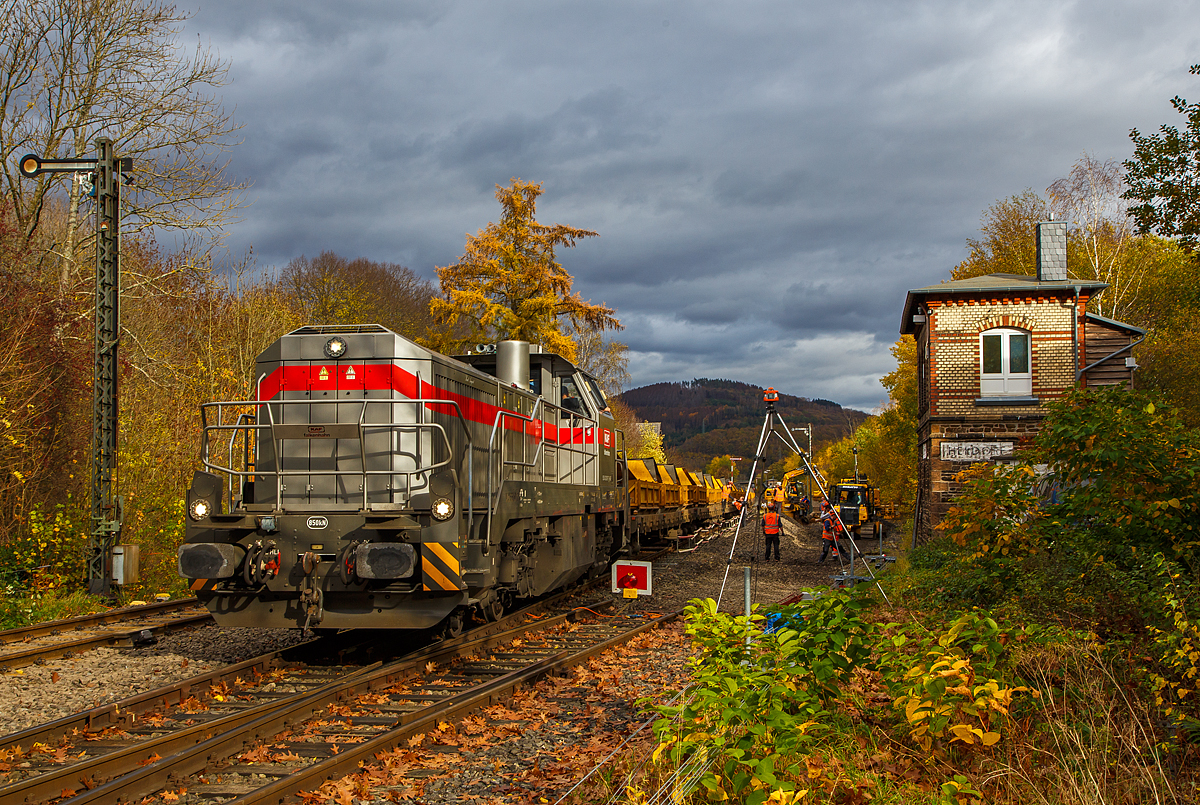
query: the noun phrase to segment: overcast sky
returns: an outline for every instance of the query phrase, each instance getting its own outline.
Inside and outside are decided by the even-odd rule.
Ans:
[[[559,257],[584,298],[616,306],[630,351],[633,386],[703,377],[740,380],[872,411],[887,397],[877,378],[891,370],[905,292],[947,278],[989,203],[1031,187],[1041,192],[1086,151],[1101,159],[1129,157],[1128,130],[1180,122],[1168,102],[1174,94],[1200,101],[1200,79],[1186,72],[1200,57],[1200,5],[1190,2],[803,2],[799,0],[719,2],[456,0],[184,0],[195,12],[185,31],[231,62],[224,100],[243,127],[244,141],[230,153],[232,175],[252,181],[242,221],[228,228],[226,244],[235,256],[252,249],[263,268],[323,252],[400,263],[427,277],[462,254],[465,237],[500,217],[494,187],[516,177],[545,184],[537,217],[600,232]]]

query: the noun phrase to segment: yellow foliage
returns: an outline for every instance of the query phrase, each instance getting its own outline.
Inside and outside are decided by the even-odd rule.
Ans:
[[[551,351],[574,361],[575,343],[561,330],[564,319],[577,331],[597,331],[622,328],[612,308],[583,301],[577,293],[571,293],[573,279],[555,259],[555,247],[573,247],[578,239],[597,236],[596,232],[557,224],[546,226],[535,221],[536,199],[543,193],[542,185],[514,178],[508,187],[497,186],[496,197],[503,207],[500,223],[491,223],[474,236],[468,235],[465,252],[457,264],[436,268],[443,296],[432,300],[430,310],[438,321],[451,327],[464,321],[474,328],[475,339],[496,337],[539,343]]]
[[[904,677],[911,684],[907,693],[896,698],[893,705],[904,712],[905,719],[910,725],[910,737],[927,752],[932,751],[934,740],[946,738],[951,745],[992,747],[1002,736],[991,726],[992,712],[1007,717],[1014,693],[1028,690],[1023,687],[1002,688],[997,680],[989,679],[981,684],[975,685],[975,671],[970,660],[942,647],[928,652],[926,661],[913,666]]]

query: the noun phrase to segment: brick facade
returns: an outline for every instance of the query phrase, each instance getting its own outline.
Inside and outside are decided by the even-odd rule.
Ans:
[[[1086,312],[1089,297],[1107,287],[1102,283],[1073,280],[1044,281],[1032,276],[995,274],[910,291],[900,332],[913,335],[918,345],[918,541],[930,538],[960,489],[955,476],[976,461],[990,461],[996,455],[1021,452],[1036,437],[1047,404],[1075,385],[1077,373],[1096,352],[1089,353],[1087,340],[1100,332]],[[1029,334],[1030,394],[986,396],[981,393],[981,333],[997,328],[1009,328]],[[1103,332],[1129,342],[1136,329],[1108,321],[1129,331],[1119,333],[1111,327]],[[1103,382],[1122,382],[1122,376],[1110,370]]]

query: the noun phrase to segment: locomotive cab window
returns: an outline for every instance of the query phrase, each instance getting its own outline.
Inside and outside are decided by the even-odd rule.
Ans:
[[[1008,396],[1027,396],[1032,392],[1030,350],[1030,336],[1027,332],[1006,328],[999,328],[980,333],[981,382],[980,391],[983,397]]]
[[[560,401],[564,417],[569,413],[581,416],[591,417],[578,387],[573,377],[562,377],[560,383],[561,394]]]
[[[591,377],[587,375],[580,375],[584,387],[590,394],[591,400],[596,409],[601,412],[610,410],[605,397],[597,382]]]

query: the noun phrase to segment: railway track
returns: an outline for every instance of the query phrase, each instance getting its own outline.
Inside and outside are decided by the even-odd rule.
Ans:
[[[43,623],[0,632],[0,672],[34,664],[45,660],[72,655],[99,647],[126,647],[152,641],[156,637],[166,633],[212,623],[211,615],[193,598],[159,602],[96,614]]]
[[[514,689],[587,657],[649,626],[645,618],[605,618],[565,600],[577,593],[561,595],[455,639],[421,649],[393,663],[307,667],[288,662],[283,655],[303,647],[293,647],[5,737],[0,743],[0,804],[65,801],[78,804],[136,800],[175,785],[188,788],[207,800],[238,796],[249,802],[277,802],[281,792],[313,787],[428,726],[508,697]],[[216,785],[184,778],[205,772],[222,774],[223,782]]]

